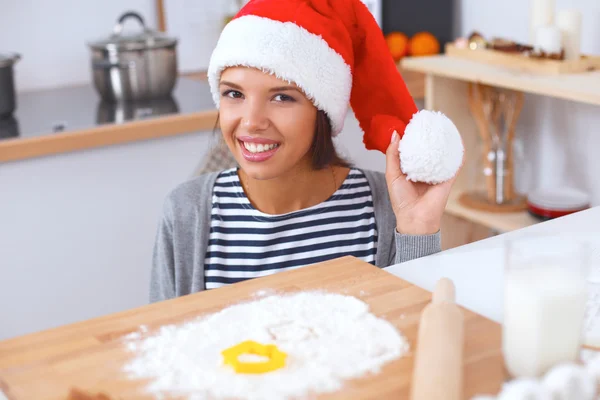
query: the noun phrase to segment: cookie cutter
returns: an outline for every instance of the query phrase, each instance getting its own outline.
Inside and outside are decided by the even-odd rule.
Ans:
[[[279,350],[277,346],[272,344],[266,345],[253,341],[247,340],[222,351],[222,355],[224,359],[224,363],[233,367],[236,373],[251,373],[260,374],[273,371],[284,367],[287,354]],[[244,362],[239,360],[239,356],[243,354],[251,354],[268,358],[262,362]]]

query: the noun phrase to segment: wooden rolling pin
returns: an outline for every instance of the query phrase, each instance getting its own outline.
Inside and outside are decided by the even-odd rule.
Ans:
[[[445,277],[437,282],[432,298],[432,302],[426,306],[422,312],[420,321],[411,390],[411,400],[463,400],[463,359],[464,337],[464,320],[462,312],[455,302],[455,290],[453,282]]]

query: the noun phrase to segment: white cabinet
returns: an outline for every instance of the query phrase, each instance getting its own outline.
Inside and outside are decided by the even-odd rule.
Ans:
[[[0,281],[0,340],[147,304],[149,276],[154,237],[165,194],[175,186],[190,177],[210,146],[212,133],[203,132],[21,161],[0,164]]]

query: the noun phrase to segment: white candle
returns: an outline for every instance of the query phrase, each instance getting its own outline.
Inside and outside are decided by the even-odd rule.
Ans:
[[[538,27],[536,36],[534,46],[536,50],[540,50],[546,53],[552,54],[556,54],[561,52],[562,46],[562,35],[560,30],[558,27],[550,25],[551,26],[542,26]]]
[[[534,44],[537,35],[537,31],[538,27],[543,26],[552,25],[554,22],[555,0],[530,0],[530,43]]]
[[[581,27],[582,15],[579,11],[570,9],[572,10],[561,10],[557,15],[556,22],[562,34],[562,42],[565,53],[565,58],[568,60],[575,60],[580,58]]]

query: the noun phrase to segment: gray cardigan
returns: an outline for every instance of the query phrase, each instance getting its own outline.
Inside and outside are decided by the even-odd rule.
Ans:
[[[168,299],[204,290],[204,258],[209,239],[213,186],[219,172],[215,172],[198,177],[181,184],[169,193],[164,203],[163,212],[158,228],[153,255],[153,263],[151,271],[150,294],[150,301],[154,302]],[[409,235],[399,234],[396,230],[396,220],[391,206],[384,174],[377,172],[363,170],[371,188],[378,235],[376,265],[381,268],[428,255],[441,251],[441,232],[431,235]]]

